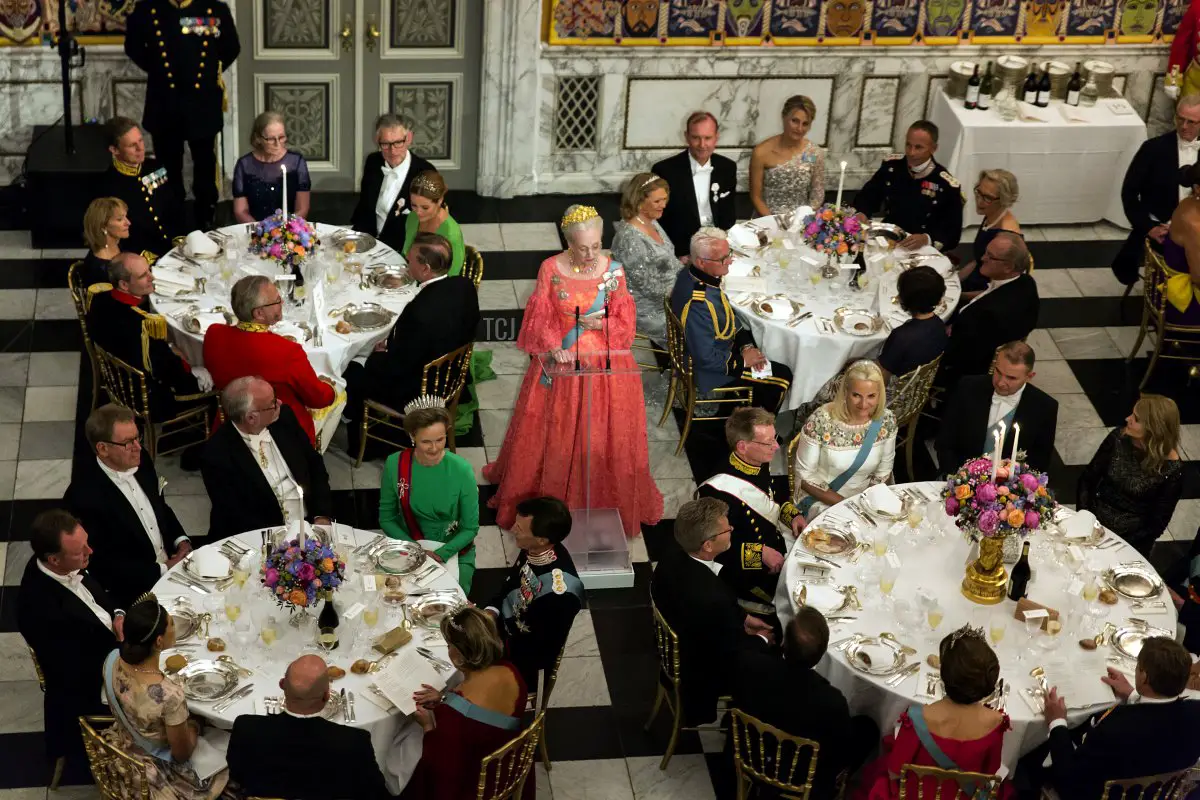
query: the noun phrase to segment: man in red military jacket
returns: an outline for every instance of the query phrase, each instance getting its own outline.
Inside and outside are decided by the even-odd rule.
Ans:
[[[218,391],[237,378],[257,375],[272,385],[278,402],[289,406],[311,441],[315,444],[315,426],[309,409],[324,408],[334,403],[336,393],[331,383],[317,376],[301,345],[271,332],[268,328],[282,318],[282,298],[276,286],[265,276],[249,276],[237,281],[232,290],[232,308],[239,321],[236,326],[217,324],[211,326],[205,335],[203,349],[205,365],[212,374],[215,387]]]

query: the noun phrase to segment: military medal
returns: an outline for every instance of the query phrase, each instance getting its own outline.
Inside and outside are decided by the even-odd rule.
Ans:
[[[399,479],[397,483],[397,489],[398,497],[402,499],[405,497],[410,487],[409,483],[403,479]]]

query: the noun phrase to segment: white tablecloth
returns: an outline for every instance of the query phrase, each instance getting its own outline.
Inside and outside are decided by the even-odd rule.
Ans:
[[[904,540],[893,545],[903,564],[892,597],[914,603],[919,591],[936,598],[946,614],[936,632],[929,628],[922,613],[918,634],[901,633],[900,622],[882,607],[878,583],[863,586],[862,575],[879,561],[868,550],[856,565],[846,564],[832,570],[835,582],[856,585],[865,610],[856,613],[857,620],[831,623],[831,643],[856,633],[875,635],[888,630],[919,652],[913,659],[921,661],[937,651],[942,637],[966,623],[986,628],[994,609],[1003,610],[1010,619],[1008,631],[996,650],[1000,660],[1002,678],[1013,685],[1006,708],[1013,726],[1004,739],[1003,763],[1012,771],[1018,758],[1047,739],[1046,724],[1018,694],[1035,684],[1028,671],[1035,665],[1067,673],[1103,676],[1111,650],[1106,646],[1090,652],[1078,647],[1078,639],[1098,633],[1106,620],[1123,626],[1130,616],[1141,617],[1154,626],[1175,633],[1176,613],[1165,590],[1166,614],[1132,613],[1129,601],[1122,598],[1101,618],[1068,619],[1056,649],[1049,652],[1039,650],[1035,660],[1025,656],[1027,641],[1023,624],[1012,618],[1016,603],[1007,599],[995,606],[980,606],[965,598],[960,589],[971,546],[954,528],[952,519],[940,511],[927,519],[945,533],[935,542],[926,533],[914,544]],[[924,674],[928,668],[895,687],[886,686],[886,679],[867,675],[848,666],[844,653],[829,651],[816,669],[847,697],[853,714],[867,714],[887,733],[910,704],[931,702],[914,694],[924,691]],[[1030,537],[1033,576],[1028,595],[1030,599],[1060,609],[1068,583],[1074,577],[1054,561],[1051,540],[1043,533]],[[794,617],[796,607],[792,592],[801,582],[797,545],[789,553],[775,598],[778,615],[784,626]],[[1094,567],[1103,569],[1121,562],[1141,560],[1137,552],[1125,543],[1112,549],[1087,551]],[[809,525],[819,525],[825,518],[836,518],[855,531],[860,541],[870,541],[870,529],[841,503],[826,511]],[[1074,726],[1102,706],[1068,710],[1068,722]],[[942,482],[917,483],[930,497],[942,489]]]
[[[801,260],[804,256],[822,264],[825,257],[797,243],[787,270],[768,262],[764,251],[752,258],[735,254],[729,276],[747,276],[757,266],[765,281],[767,294],[783,293],[804,305],[802,312],[812,312],[813,316],[791,328],[786,320],[765,319],[752,309],[750,297],[730,290],[731,304],[740,323],[751,330],[757,344],[768,359],[787,365],[793,372],[792,384],[781,409],[791,410],[810,400],[827,381],[838,374],[846,363],[854,359],[876,357],[894,324],[901,324],[909,318],[894,301],[900,269],[892,269],[863,291],[845,288],[847,271],[836,281],[844,285],[836,294],[827,280],[814,289],[807,276],[810,265]],[[839,331],[825,334],[817,321],[822,318],[831,319],[835,310],[843,305],[882,313],[887,324],[880,331],[864,336],[855,336]],[[929,246],[917,252],[931,258],[924,263],[937,269],[946,279],[945,306],[939,310],[943,319],[949,319],[961,296],[961,284],[949,260]],[[765,224],[763,219],[751,223]]]
[[[240,257],[232,279],[227,286],[217,278],[218,265],[201,261],[202,269],[177,259],[173,250],[161,259],[157,264],[181,270],[194,277],[208,277],[207,292],[197,299],[179,299],[155,293],[151,298],[154,309],[167,318],[169,339],[192,365],[203,366],[203,336],[183,329],[182,315],[193,307],[205,312],[219,305],[231,310],[229,290],[236,280],[250,274],[275,274],[270,262],[249,254]],[[324,328],[322,346],[305,343],[305,351],[317,374],[339,378],[354,357],[369,354],[376,343],[387,337],[391,326],[369,331],[340,334],[331,329],[334,321],[331,317]],[[358,277],[344,270],[336,285],[326,284],[326,308],[332,310],[351,302],[375,302],[399,314],[415,294],[416,289],[397,293],[385,293],[372,289],[360,290]],[[380,242],[373,250],[360,256],[367,265],[379,263],[402,266],[406,263],[397,251]],[[341,227],[317,223],[316,227],[324,247],[330,247],[327,240]],[[224,233],[233,235],[246,229],[240,224],[219,229]],[[295,311],[287,307],[285,297],[285,320],[292,319]]]
[[[177,565],[155,585],[153,592],[168,607],[174,597],[184,597],[198,610],[206,610],[213,615],[209,634],[223,638],[227,645],[226,653],[255,674],[241,679],[240,684],[253,683],[253,691],[220,713],[214,712],[212,703],[189,701],[189,709],[220,728],[230,729],[238,715],[266,713],[262,697],[283,695],[279,683],[288,665],[300,655],[307,644],[297,629],[288,626],[288,611],[278,608],[253,573],[246,584],[241,619],[251,619],[255,637],[250,645],[240,646],[224,613],[224,597],[236,587],[202,595],[167,578],[183,568]],[[370,649],[370,636],[365,635],[358,649],[352,646],[361,622],[361,614],[355,620],[343,620],[339,628],[340,646],[327,657],[328,664],[342,667],[348,674],[332,683],[332,690],[354,692],[357,721],[344,723],[340,714],[333,721],[369,731],[378,763],[395,791],[406,784],[421,755],[421,730],[414,720],[386,711],[370,698],[368,688],[375,676],[350,673],[350,666],[358,658],[378,659],[379,654]],[[414,638],[405,648],[425,646],[447,661],[447,645],[438,632],[413,627]],[[364,597],[361,575],[354,574],[337,593],[335,602],[340,613]],[[280,623],[280,638],[268,648],[258,636],[260,614],[272,613]],[[439,566],[437,577],[421,584],[431,590],[454,591],[467,601],[456,580]],[[189,661],[213,657],[204,646],[206,641],[198,634],[180,644],[197,643],[197,648],[183,650]],[[380,635],[396,624],[389,605],[380,607],[380,619],[371,636]],[[261,530],[253,530],[233,537],[258,552],[261,545]],[[371,541],[379,532],[351,529],[358,545]],[[204,546],[204,550],[219,548],[220,542]],[[410,580],[404,581],[405,589],[412,589]],[[339,531],[346,532],[348,526],[338,525]]]
[[[963,219],[974,219],[972,188],[981,170],[1001,168],[1011,171],[1018,179],[1021,196],[1013,211],[1023,224],[1090,223],[1106,219],[1117,225],[1129,227],[1120,202],[1120,189],[1126,170],[1139,146],[1147,137],[1145,122],[1135,113],[1117,116],[1108,109],[1113,101],[1101,99],[1094,107],[1077,107],[1088,123],[1068,123],[1060,111],[1064,104],[1054,100],[1047,109],[1036,109],[1048,122],[1004,121],[994,104],[986,111],[964,109],[962,101],[953,99],[938,91],[933,99],[931,119],[941,129],[937,159],[961,183],[967,202]]]

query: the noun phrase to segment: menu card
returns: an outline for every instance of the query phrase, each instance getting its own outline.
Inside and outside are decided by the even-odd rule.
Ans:
[[[411,715],[417,708],[412,696],[425,683],[439,689],[445,685],[446,679],[434,669],[431,663],[419,654],[413,648],[400,651],[376,676],[375,684],[379,691],[404,715]]]

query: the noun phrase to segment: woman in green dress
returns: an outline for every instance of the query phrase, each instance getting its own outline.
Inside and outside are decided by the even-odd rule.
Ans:
[[[479,494],[474,469],[464,458],[446,450],[447,432],[452,421],[440,398],[422,396],[405,407],[404,426],[414,446],[387,457],[382,473],[379,525],[389,538],[442,543],[428,552],[439,562],[445,564],[456,559],[459,583],[465,592],[470,591],[475,565],[474,541],[479,529]]]
[[[452,250],[452,265],[447,275],[454,276],[460,275],[465,261],[465,248],[461,230],[458,223],[450,215],[445,199],[447,188],[443,178],[436,170],[425,170],[415,176],[410,187],[410,205],[412,213],[408,214],[405,223],[405,237],[401,255],[407,257],[417,232],[427,232],[440,234],[450,242]]]

